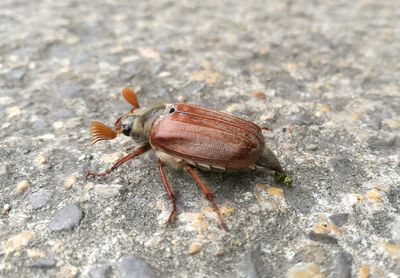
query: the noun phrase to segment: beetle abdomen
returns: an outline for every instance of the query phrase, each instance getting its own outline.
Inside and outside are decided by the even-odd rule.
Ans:
[[[221,168],[221,169],[244,170],[256,163],[261,156],[264,144],[260,128],[253,123],[227,114],[187,104],[177,103],[168,108],[174,108],[174,112],[160,117],[154,124],[151,130],[149,140],[151,144],[155,149],[194,163],[208,165]]]

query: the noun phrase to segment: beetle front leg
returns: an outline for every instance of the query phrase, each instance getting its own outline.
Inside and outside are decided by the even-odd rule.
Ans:
[[[157,165],[158,163],[158,168],[162,181],[170,199],[172,204],[173,208],[169,215],[168,220],[164,223],[167,224],[171,223],[171,222],[176,212],[176,199],[173,193],[170,185],[167,179],[164,169],[164,163],[159,159]]]
[[[138,147],[140,148],[135,149],[133,153],[129,154],[126,156],[117,161],[112,167],[103,172],[99,173],[94,172],[92,171],[88,171],[86,175],[86,179],[87,178],[91,176],[104,176],[110,173],[114,170],[121,166],[121,165],[134,158],[146,152],[151,149],[150,145],[145,145],[147,146]]]
[[[225,231],[229,231],[229,230],[224,221],[221,213],[220,210],[215,201],[215,194],[212,192],[210,190],[201,179],[198,174],[196,170],[190,166],[185,166],[185,170],[189,173],[198,185],[207,199],[209,200],[218,217],[219,224]]]

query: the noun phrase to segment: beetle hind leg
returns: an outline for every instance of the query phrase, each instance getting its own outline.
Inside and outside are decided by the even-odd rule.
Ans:
[[[219,224],[225,231],[229,231],[229,230],[224,221],[221,213],[220,210],[215,201],[215,194],[209,190],[209,189],[201,179],[198,174],[196,170],[190,166],[186,166],[184,169],[190,174],[202,191],[205,196],[209,201],[211,204],[217,215]]]
[[[168,220],[164,223],[166,224],[170,224],[176,212],[176,199],[173,193],[170,185],[165,174],[164,167],[164,163],[159,159],[157,164],[160,175],[162,179],[162,181],[169,197],[169,198],[171,201],[173,208],[169,215]]]

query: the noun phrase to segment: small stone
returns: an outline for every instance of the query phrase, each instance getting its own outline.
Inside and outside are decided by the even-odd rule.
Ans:
[[[314,115],[310,112],[306,111],[303,111],[299,112],[289,118],[289,123],[296,125],[302,125],[307,126],[315,124],[316,122]]]
[[[326,244],[338,244],[338,240],[335,238],[329,235],[316,233],[312,231],[308,233],[308,237],[310,240]]]
[[[73,175],[68,177],[64,180],[63,185],[65,190],[68,190],[72,188],[72,187],[76,182],[76,177],[77,176]]]
[[[273,187],[268,187],[267,189],[267,193],[272,196],[284,197],[282,196],[284,196],[283,191],[281,188]]]
[[[7,212],[11,210],[11,205],[9,204],[4,204],[3,209],[6,213]]]
[[[6,165],[0,165],[0,177],[3,176],[7,176],[7,172],[8,173]]]
[[[191,95],[195,94],[203,89],[206,84],[206,82],[204,81],[193,81],[186,85],[182,88],[180,93],[184,94],[185,95]]]
[[[94,192],[99,196],[103,197],[104,198],[110,198],[121,194],[123,186],[118,184],[96,184],[94,188]]]
[[[179,215],[179,219],[185,223],[188,224],[184,227],[189,231],[196,231],[200,233],[203,233],[209,226],[209,224],[203,213],[196,213],[184,212]]]
[[[145,58],[152,59],[159,59],[160,55],[159,52],[158,52],[151,48],[147,48],[139,47],[138,50],[140,55]]]
[[[19,196],[23,194],[24,192],[30,188],[30,185],[28,181],[24,180],[17,184],[16,189],[16,195]]]
[[[6,255],[8,255],[16,251],[19,251],[29,244],[30,241],[34,238],[35,234],[33,231],[26,230],[10,238],[4,243],[3,244],[3,250]]]
[[[41,167],[47,163],[47,158],[43,155],[38,155],[34,160],[34,164],[35,162],[36,166]]]
[[[263,262],[262,257],[261,246],[258,242],[258,244],[254,245],[250,250],[245,253],[244,254],[239,265],[238,272],[241,273],[237,276],[242,276],[242,275],[247,278],[258,278],[263,277],[263,274],[267,273],[266,267]]]
[[[210,70],[205,70],[203,71],[198,71],[193,73],[192,76],[192,80],[199,81],[205,81],[208,83],[206,84],[212,85],[216,83],[220,80],[221,76],[218,72]]]
[[[335,277],[342,278],[351,278],[351,272],[352,256],[348,253],[343,251],[339,253],[336,258],[336,270],[337,276]]]
[[[33,258],[40,257],[44,257],[44,252],[42,250],[34,249],[29,249],[27,250],[26,250],[28,257]]]
[[[64,122],[62,121],[57,121],[52,124],[52,125],[54,129],[62,129],[64,126]]]
[[[103,154],[100,158],[101,161],[108,164],[112,164],[119,160],[120,159],[125,156],[125,154],[121,152],[116,152],[108,154]]]
[[[78,272],[78,268],[72,265],[65,265],[61,267],[59,272],[57,273],[57,277],[62,278],[73,278],[77,276],[79,271]]]
[[[22,110],[17,106],[13,106],[11,107],[10,107],[6,109],[6,113],[7,113],[9,118],[11,118],[19,116],[22,114]]]
[[[95,184],[92,182],[87,182],[89,183],[85,184],[84,189],[89,190],[93,190],[91,189],[95,188]]]
[[[387,127],[391,129],[400,129],[400,122],[399,120],[391,119],[385,119],[382,121],[382,125],[383,127]]]
[[[362,265],[360,268],[358,278],[368,278],[370,273],[370,268],[366,265]]]
[[[111,265],[95,265],[91,267],[88,273],[88,276],[91,278],[107,278],[110,276],[112,268],[111,269]]]
[[[139,257],[133,256],[123,257],[120,263],[120,268],[122,273],[122,277],[125,278],[151,278],[162,277],[162,275],[160,271],[148,263],[143,259]]]
[[[26,69],[22,67],[18,67],[20,68],[15,68],[10,70],[7,75],[7,76],[10,80],[21,81],[24,77],[26,74]]]
[[[260,91],[255,91],[257,92],[253,92],[252,95],[254,97],[261,100],[265,100],[267,98],[265,94],[266,93],[264,93]]]
[[[27,264],[26,266],[28,267],[35,268],[52,268],[56,265],[56,261],[54,259],[48,258],[41,258]]]
[[[381,192],[379,190],[375,189],[371,190],[366,193],[366,195],[369,201],[374,202],[378,202],[382,201],[383,198]]]
[[[400,243],[385,242],[387,243],[383,243],[383,247],[388,254],[392,257],[396,259],[400,259]]]
[[[324,278],[325,276],[320,270],[320,268],[314,263],[300,263],[290,268],[288,272],[288,278]]]
[[[71,229],[79,225],[83,217],[83,212],[78,206],[74,204],[71,204],[66,206],[55,214],[55,215],[48,225],[49,229],[52,231],[59,231],[64,230]]]
[[[200,252],[203,246],[200,242],[194,242],[190,245],[189,250],[189,254],[192,255],[197,253]]]
[[[316,144],[308,144],[307,146],[306,144],[306,149],[309,150],[314,151],[318,149],[318,145]]]
[[[30,204],[33,208],[34,209],[39,209],[45,206],[49,200],[52,194],[48,191],[44,189],[42,189],[37,192],[32,194],[29,199]]]
[[[339,213],[341,214],[337,214],[331,215],[328,217],[328,219],[337,226],[340,227],[346,224],[348,220],[349,214],[347,213]]]
[[[60,89],[58,92],[62,98],[73,98],[77,97],[81,95],[82,88],[81,85],[80,85],[76,83],[70,83]]]

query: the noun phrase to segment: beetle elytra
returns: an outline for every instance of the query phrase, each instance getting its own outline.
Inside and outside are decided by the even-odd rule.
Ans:
[[[165,165],[186,171],[195,181],[211,204],[217,215],[219,224],[224,230],[228,230],[215,200],[215,196],[199,175],[197,169],[213,171],[237,171],[260,170],[272,170],[281,178],[287,178],[280,163],[272,151],[266,146],[261,127],[249,121],[224,113],[185,103],[161,104],[145,109],[140,108],[136,93],[128,88],[123,88],[122,93],[126,101],[132,105],[132,109],[116,121],[114,129],[98,122],[93,122],[90,127],[93,138],[92,144],[102,140],[111,140],[121,133],[132,138],[135,143],[135,150],[115,163],[111,168],[101,173],[89,171],[86,176],[105,176],[126,162],[150,150],[154,150],[158,160],[158,169],[164,186],[173,205],[166,224],[171,222],[176,212],[176,203],[174,195],[164,170]]]

